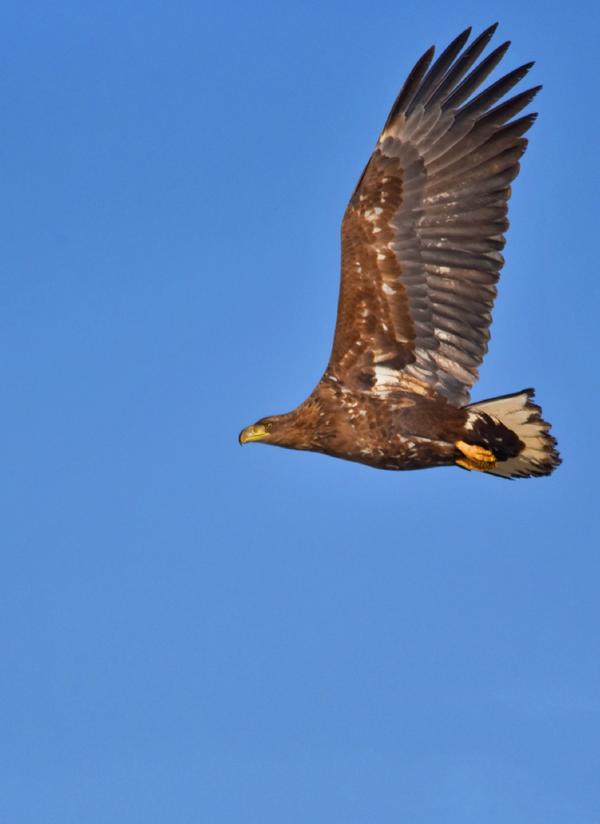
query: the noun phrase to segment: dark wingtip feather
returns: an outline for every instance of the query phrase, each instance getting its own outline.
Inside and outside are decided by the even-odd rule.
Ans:
[[[539,113],[537,112],[531,112],[517,120],[513,121],[513,125],[516,124],[522,124],[523,132],[524,133],[530,129],[536,121],[538,117]]]
[[[443,102],[444,106],[451,108],[458,108],[476,89],[480,87],[485,80],[493,70],[501,61],[511,44],[511,41],[506,41],[497,47],[484,59],[474,68],[472,72],[460,83]]]
[[[431,46],[416,63],[400,92],[385,123],[384,130],[403,111],[408,115],[420,102],[426,106],[435,102],[447,103],[449,95],[456,107],[466,100],[472,91],[479,86],[503,56],[510,44],[510,40],[504,43],[493,51],[463,83],[457,85],[485,48],[498,26],[497,20],[479,34],[467,48],[463,50],[472,32],[472,26],[466,27],[444,50],[436,61],[431,66],[436,47]]]
[[[485,89],[478,95],[463,106],[458,113],[459,117],[475,116],[480,115],[491,107],[514,87],[518,82],[524,78],[534,64],[533,61],[522,65],[512,71]]]
[[[490,40],[496,31],[498,27],[499,23],[497,20],[496,22],[492,24],[487,28],[478,36],[474,42],[478,42],[485,39],[486,44]]]
[[[414,95],[417,91],[420,83],[430,65],[435,53],[435,47],[433,44],[421,57],[417,62],[410,73],[392,107],[385,124],[384,129],[394,120],[399,113],[410,104]]]
[[[499,126],[506,122],[516,115],[530,103],[543,87],[539,85],[519,93],[489,110],[486,114],[482,116],[479,122],[482,124],[493,123]],[[537,117],[537,112],[534,116]]]
[[[433,64],[421,82],[412,99],[406,107],[406,114],[409,115],[416,105],[421,104],[426,105],[428,100],[435,92],[441,83],[454,62],[456,57],[460,54],[471,33],[470,25],[451,41]]]
[[[470,36],[472,32],[472,26],[469,25],[453,40],[447,50],[454,46],[460,44],[459,51],[463,47]]]
[[[468,39],[471,34],[472,30],[472,26],[470,25],[457,35],[446,50],[450,49],[450,48],[459,43],[461,43],[461,48],[465,43]]]
[[[465,80],[459,87],[462,79],[473,65],[489,43],[498,25],[496,22],[476,37],[450,69],[431,97],[429,104],[446,102],[448,96],[452,95],[469,81]],[[491,55],[482,62],[484,66],[492,59]],[[473,78],[476,70],[468,78]],[[497,49],[491,54],[498,54]],[[502,58],[503,51],[498,60]],[[504,44],[508,49],[508,44]],[[504,48],[500,45],[499,49]]]

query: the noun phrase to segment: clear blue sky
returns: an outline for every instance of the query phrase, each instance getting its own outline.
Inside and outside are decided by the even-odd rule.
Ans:
[[[598,12],[592,3],[369,2],[279,3],[125,2],[7,2],[0,13],[2,295],[1,312],[0,822],[20,824],[597,824],[600,817],[600,656],[599,651],[597,271],[598,207]],[[324,369],[331,342],[338,286],[339,224],[345,205],[404,75],[431,42],[443,46],[468,23],[480,29],[497,19],[502,23],[493,43],[513,39],[505,68],[536,58],[531,82],[545,84],[536,106],[540,113],[511,203],[511,223],[490,351],[473,399],[534,387],[560,443],[564,464],[552,478],[511,483],[451,469],[391,474],[319,456],[237,444],[238,430],[262,415],[289,410],[308,394]]]

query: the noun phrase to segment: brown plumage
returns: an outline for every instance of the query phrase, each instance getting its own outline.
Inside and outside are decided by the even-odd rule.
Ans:
[[[476,64],[497,26],[490,27],[465,48],[471,29],[458,36],[432,65],[433,47],[417,62],[393,106],[374,151],[349,202],[342,224],[342,272],[336,329],[331,357],[322,379],[307,400],[291,413],[264,418],[241,433],[240,442],[255,441],[320,452],[386,469],[412,469],[455,464],[505,477],[523,477],[548,474],[561,462],[531,390],[467,405],[489,338],[489,329],[507,226],[507,202],[527,142],[524,136],[537,115],[518,116],[540,89],[536,86],[500,102],[529,71],[531,63],[516,69],[474,95],[509,47],[505,42]]]

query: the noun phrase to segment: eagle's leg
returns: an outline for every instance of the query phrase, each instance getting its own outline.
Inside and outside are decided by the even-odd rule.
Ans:
[[[466,458],[456,460],[456,464],[466,469],[471,470],[485,471],[491,469],[495,466],[496,459],[493,453],[487,448],[467,443],[461,440],[455,441],[455,446]]]

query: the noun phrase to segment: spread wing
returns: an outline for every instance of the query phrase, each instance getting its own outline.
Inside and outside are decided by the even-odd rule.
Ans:
[[[532,114],[514,119],[533,98],[540,87],[533,88],[500,102],[533,64],[519,67],[472,97],[504,55],[510,43],[504,43],[475,65],[496,28],[492,26],[465,48],[470,28],[454,40],[432,66],[433,47],[418,61],[395,102],[380,137],[347,208],[342,225],[342,275],[335,337],[327,375],[354,389],[387,393],[401,388],[440,393],[459,406],[467,402],[487,346],[496,281],[502,268],[510,184],[519,172],[519,160],[528,143],[523,136],[537,116]]]

